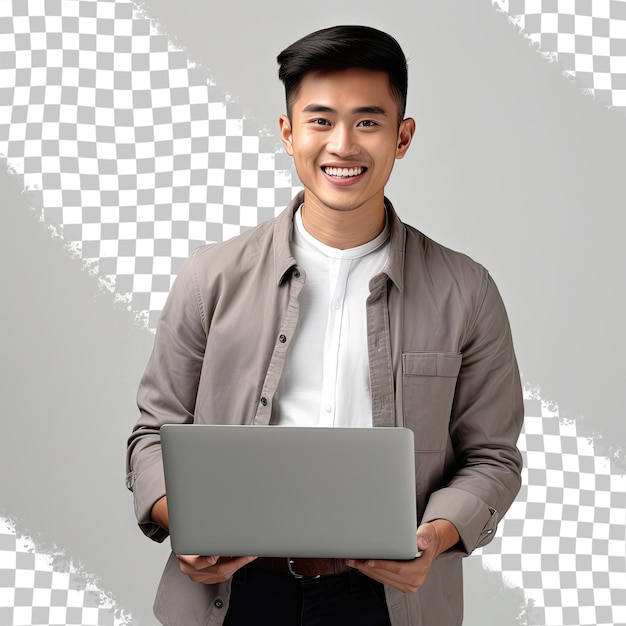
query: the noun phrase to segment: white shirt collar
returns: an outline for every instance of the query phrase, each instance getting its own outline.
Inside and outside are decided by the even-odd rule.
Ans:
[[[308,244],[327,257],[341,259],[354,259],[362,257],[381,247],[389,238],[390,229],[386,218],[384,227],[380,234],[370,241],[356,247],[347,249],[340,249],[329,246],[323,243],[311,235],[304,226],[301,213],[303,204],[301,204],[294,215],[294,245],[301,245]]]

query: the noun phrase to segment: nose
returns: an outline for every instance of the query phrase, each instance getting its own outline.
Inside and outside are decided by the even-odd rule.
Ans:
[[[332,130],[328,138],[327,150],[331,153],[343,157],[355,155],[361,150],[356,142],[352,128],[342,124],[337,124]]]

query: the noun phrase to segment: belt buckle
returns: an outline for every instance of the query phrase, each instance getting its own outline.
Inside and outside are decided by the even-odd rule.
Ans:
[[[302,574],[298,574],[293,568],[295,562],[293,558],[287,557],[287,564],[289,572],[294,578],[298,579],[302,579],[306,577],[306,576]],[[316,579],[320,578],[320,574],[310,577],[314,579]]]

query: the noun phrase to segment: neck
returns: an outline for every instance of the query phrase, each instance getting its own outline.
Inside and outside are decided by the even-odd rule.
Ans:
[[[311,201],[305,196],[305,200],[302,210],[302,220],[307,232],[324,244],[334,248],[343,250],[357,247],[371,241],[381,233],[385,225],[385,214],[384,199],[352,210],[341,210],[331,209],[322,205],[318,202]]]

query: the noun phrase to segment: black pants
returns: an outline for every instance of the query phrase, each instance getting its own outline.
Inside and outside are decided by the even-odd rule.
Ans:
[[[355,570],[339,575],[324,576],[316,579],[311,577],[297,579],[288,574],[277,573],[245,566],[235,574],[231,590],[231,599],[224,626],[253,626],[261,624],[270,624],[274,626],[390,626],[383,586]]]

